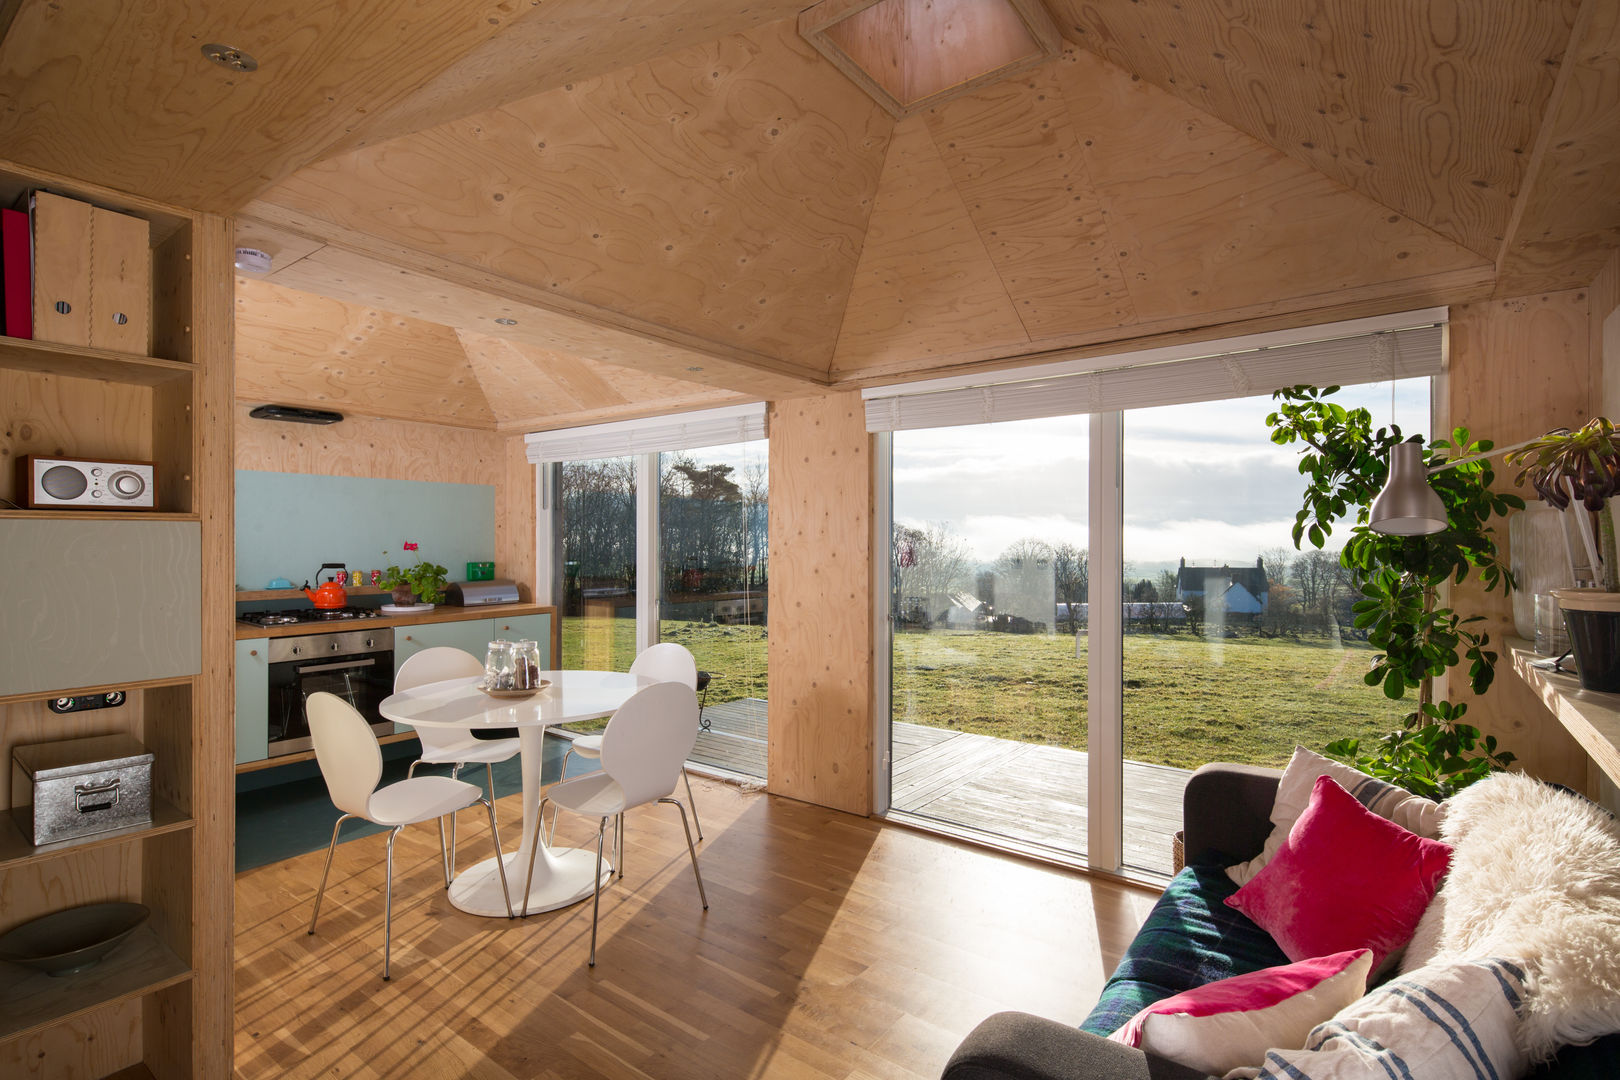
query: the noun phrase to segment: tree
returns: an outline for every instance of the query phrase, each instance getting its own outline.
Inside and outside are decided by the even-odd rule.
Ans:
[[[1087,602],[1089,585],[1089,551],[1066,542],[1053,547],[1053,574],[1057,600],[1065,605],[1067,632],[1073,633],[1078,631],[1079,616],[1078,609],[1079,605]]]
[[[1259,556],[1267,575],[1268,583],[1274,589],[1286,586],[1289,580],[1290,565],[1294,555],[1286,547],[1273,547],[1259,551]]]
[[[565,604],[578,605],[584,589],[608,589],[626,591],[633,585],[636,560],[636,502],[635,461],[631,457],[564,462],[561,467],[560,502],[562,513],[561,527],[565,565]]]
[[[1056,597],[1053,548],[1046,541],[1026,536],[1015,541],[1005,549],[996,561],[995,611],[997,615],[1016,615],[1045,627],[1056,617]]]
[[[953,534],[948,523],[927,523],[920,529],[895,523],[893,531],[892,563],[897,617],[909,617],[914,605],[920,605],[921,612],[930,622],[953,591],[958,591],[969,580],[973,565],[972,554],[965,541]]]

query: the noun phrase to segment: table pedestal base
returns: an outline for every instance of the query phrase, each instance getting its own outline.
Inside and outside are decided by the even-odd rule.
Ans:
[[[590,898],[594,889],[592,879],[596,858],[595,849],[572,848],[568,849],[542,849],[536,860],[534,877],[528,900],[529,914],[557,909]],[[491,858],[459,871],[448,892],[450,903],[460,910],[476,915],[505,918],[507,913],[495,860]],[[528,852],[521,850],[503,855],[514,915],[523,914],[523,878],[528,869]],[[602,884],[606,886],[613,873],[609,859],[604,854]]]

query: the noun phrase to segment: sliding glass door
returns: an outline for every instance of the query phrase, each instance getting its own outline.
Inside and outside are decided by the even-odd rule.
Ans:
[[[889,623],[891,630],[890,809],[946,824],[1078,856],[1085,849],[1087,719],[1086,673],[1088,421],[1082,416],[894,433]]]
[[[1350,606],[1357,598],[1335,548],[1295,550],[1290,533],[1301,499],[1297,448],[1272,444],[1263,418],[1275,408],[1268,396],[1131,410],[1123,418],[1124,579],[1123,660],[1123,865],[1165,874],[1171,871],[1171,835],[1179,825],[1182,791],[1193,768],[1213,760],[1282,767],[1297,743],[1318,751],[1338,737],[1375,736],[1398,726],[1404,711],[1362,681],[1374,653],[1354,626]],[[1397,385],[1395,419],[1407,432],[1428,430],[1429,382],[1409,379]],[[1386,383],[1347,388],[1334,398],[1343,407],[1366,407],[1384,423],[1391,414],[1391,393]]]
[[[691,760],[740,774],[762,778],[766,775],[768,575],[768,443],[761,441],[660,454],[658,514],[660,580],[659,638],[688,647],[708,681],[702,692],[701,732]]]
[[[555,584],[556,601],[562,616],[561,639],[563,668],[627,671],[636,654],[637,483],[635,459],[628,456],[564,462],[558,471],[557,504],[554,526],[560,549],[561,576]]]

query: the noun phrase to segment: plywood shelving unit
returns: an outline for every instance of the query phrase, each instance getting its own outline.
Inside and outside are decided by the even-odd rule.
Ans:
[[[74,645],[82,651],[82,677],[69,687],[0,687],[0,808],[21,801],[11,789],[10,750],[14,745],[120,732],[132,734],[153,751],[154,814],[151,824],[41,847],[30,846],[8,813],[0,824],[0,931],[63,908],[109,900],[137,900],[153,910],[148,923],[96,967],[77,975],[54,979],[0,962],[0,1075],[183,1078],[227,1077],[231,1072],[232,770],[232,446],[232,232],[229,220],[161,205],[0,161],[0,205],[10,206],[35,187],[146,219],[149,223],[153,282],[150,356],[0,337],[0,448],[9,459],[32,453],[156,462],[158,502],[152,512],[0,511],[2,519],[25,522],[93,521],[112,529],[153,521],[196,522],[201,532],[199,611],[201,646],[198,670],[108,684],[96,661],[120,644],[96,639],[95,624],[73,626]],[[47,708],[52,698],[110,690],[127,691],[121,706],[63,715]],[[10,461],[0,473],[0,496],[20,502]],[[30,613],[48,635],[56,611]]]

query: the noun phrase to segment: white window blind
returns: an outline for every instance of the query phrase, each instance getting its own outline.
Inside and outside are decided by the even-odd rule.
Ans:
[[[532,463],[584,460],[705,447],[763,439],[767,436],[766,407],[763,402],[666,416],[535,433],[525,435],[527,459]]]
[[[927,428],[1112,411],[1259,395],[1296,384],[1342,385],[1438,375],[1444,370],[1446,308],[1437,308],[1369,319],[1047,365],[863,390],[868,432]]]

